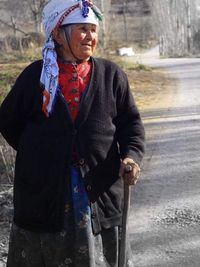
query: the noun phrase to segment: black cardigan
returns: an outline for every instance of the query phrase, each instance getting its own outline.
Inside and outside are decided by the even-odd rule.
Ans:
[[[120,224],[121,218],[123,197],[122,182],[118,175],[120,163],[120,159],[127,157],[133,158],[139,165],[143,156],[144,150],[144,130],[141,119],[129,88],[126,74],[115,64],[107,60],[91,58],[93,69],[90,85],[82,101],[79,113],[74,124],[71,120],[66,102],[61,93],[57,95],[52,114],[47,119],[42,111],[42,89],[39,82],[42,65],[42,61],[36,61],[26,68],[18,78],[15,84],[2,104],[0,110],[0,131],[9,144],[17,151],[14,186],[14,222],[21,227],[34,231],[60,231],[63,226],[65,192],[69,171],[72,149],[75,143],[80,161],[81,170],[87,191],[91,201],[93,229],[94,233],[98,233],[102,227],[107,228]]]

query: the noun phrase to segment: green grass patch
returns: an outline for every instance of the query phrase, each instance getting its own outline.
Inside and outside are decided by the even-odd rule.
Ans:
[[[13,51],[9,53],[4,53],[0,51],[0,64],[9,64],[31,62],[36,60],[41,59],[42,56],[41,52],[41,48],[39,47],[35,48],[26,50],[23,52],[17,51]]]
[[[16,75],[12,73],[0,73],[0,103],[1,103],[10,89],[16,78]]]
[[[133,64],[127,69],[129,70],[144,71],[149,71],[153,70],[149,67],[145,65],[138,63],[134,64]]]
[[[118,56],[111,56],[109,59],[119,65],[125,72],[128,71],[149,71],[153,70],[149,67],[145,65],[138,63],[133,62],[133,63],[129,61],[125,58]]]
[[[6,53],[0,52],[0,102],[1,104],[3,100],[15,82],[16,79],[23,69],[32,62],[36,60],[41,59],[41,48],[37,47],[32,49],[26,50],[23,53],[19,51],[13,51],[10,53]]]
[[[26,65],[22,64],[0,64],[0,103],[1,103],[13,85],[14,84],[17,77],[24,67]]]

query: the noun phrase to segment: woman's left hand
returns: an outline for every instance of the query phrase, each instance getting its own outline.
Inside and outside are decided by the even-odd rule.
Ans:
[[[140,173],[140,169],[139,165],[136,162],[135,163],[133,159],[129,158],[124,158],[126,159],[122,160],[120,167],[119,176],[121,176],[128,185],[135,185],[137,183]],[[127,166],[131,166],[130,170],[128,173],[127,170]]]

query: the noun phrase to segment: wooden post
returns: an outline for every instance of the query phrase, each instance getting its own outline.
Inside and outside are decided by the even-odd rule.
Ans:
[[[102,25],[102,45],[104,51],[106,47],[106,37],[105,22],[105,11],[104,0],[101,0],[101,10],[103,14]]]
[[[186,6],[187,22],[187,49],[189,54],[191,51],[191,41],[192,37],[191,28],[191,13],[190,0],[186,0]]]
[[[124,25],[124,29],[125,43],[127,44],[128,43],[128,39],[127,26],[127,21],[126,17],[127,9],[127,0],[124,2],[123,3],[123,13]]]
[[[13,16],[11,16],[11,23],[14,35],[16,38],[17,33],[17,29],[15,20]]]

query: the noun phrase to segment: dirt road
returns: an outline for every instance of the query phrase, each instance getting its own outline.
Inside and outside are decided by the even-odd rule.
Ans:
[[[155,58],[146,57],[140,58],[140,62],[165,69],[171,77],[178,82],[177,86],[169,94],[163,91],[163,100],[154,108],[141,112],[146,129],[147,141],[146,155],[143,162],[141,178],[137,185],[132,191],[132,202],[130,218],[130,228],[135,267],[200,267],[200,59],[164,59],[160,60]]]

